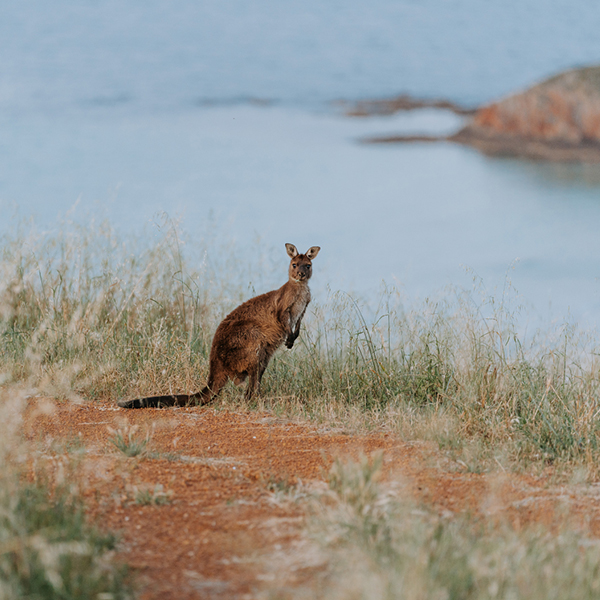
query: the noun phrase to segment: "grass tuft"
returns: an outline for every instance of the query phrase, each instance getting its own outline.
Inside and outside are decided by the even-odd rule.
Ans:
[[[134,493],[134,500],[135,504],[143,506],[150,505],[156,505],[156,506],[169,504],[171,502],[172,492],[169,491],[165,492],[163,486],[160,484],[156,484],[153,488],[147,487],[136,489]]]
[[[0,598],[31,598],[65,600],[86,600],[90,598],[129,598],[130,594],[124,582],[125,570],[111,565],[109,559],[115,543],[114,536],[102,534],[86,523],[81,502],[66,490],[58,489],[52,493],[43,485],[21,484],[13,494],[1,493],[2,512],[0,519]]]
[[[133,457],[138,456],[142,457],[147,455],[147,445],[150,438],[137,438],[135,437],[138,427],[136,426],[132,426],[115,430],[113,434],[108,441],[127,457]]]

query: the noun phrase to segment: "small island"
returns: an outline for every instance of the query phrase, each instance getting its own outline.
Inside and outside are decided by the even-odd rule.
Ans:
[[[347,114],[357,116],[368,113],[368,107],[380,109],[372,112],[382,113],[381,107],[398,107],[397,110],[407,110],[427,106],[445,108],[467,116],[466,125],[453,135],[440,137],[424,136],[394,136],[371,138],[363,141],[374,143],[429,141],[449,141],[471,146],[488,155],[514,157],[561,162],[600,163],[600,65],[570,70],[552,77],[526,90],[472,110],[461,108],[442,100],[421,102],[417,100],[408,103],[403,95],[403,102],[383,101],[363,101]]]

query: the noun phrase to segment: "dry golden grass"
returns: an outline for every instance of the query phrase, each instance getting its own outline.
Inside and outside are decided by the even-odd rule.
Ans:
[[[398,292],[386,288],[372,307],[338,291],[311,303],[302,334],[293,351],[277,353],[264,378],[262,397],[251,406],[242,405],[239,390],[229,385],[215,406],[244,410],[263,409],[350,432],[386,429],[406,440],[429,440],[469,471],[530,469],[549,465],[578,470],[586,480],[598,480],[600,371],[595,337],[568,324],[522,339],[517,312],[506,299],[453,290],[442,292],[439,299],[408,309]],[[31,451],[18,435],[18,424],[28,393],[78,401],[197,391],[205,382],[210,341],[220,319],[243,299],[281,284],[286,258],[271,260],[271,252],[242,253],[209,240],[195,240],[192,252],[174,227],[168,227],[151,244],[139,238],[121,239],[106,225],[90,230],[70,225],[57,235],[17,235],[0,240],[0,460],[4,510],[18,521],[18,504],[28,493],[18,476]],[[548,537],[548,533],[489,532],[468,521],[448,524],[429,514],[406,522],[404,505],[379,511],[385,503],[365,481],[370,469],[362,464],[359,478],[342,470],[331,486],[336,495],[346,487],[374,495],[356,502],[340,496],[344,514],[354,511],[352,525],[331,514],[326,526],[346,530],[339,542],[350,554],[339,554],[366,583],[343,587],[328,597],[370,597],[370,588],[385,598],[404,588],[408,598],[586,598],[597,592],[598,555],[594,545],[581,549],[571,537]],[[0,544],[26,544],[41,565],[45,586],[60,586],[55,565],[42,562],[46,546],[33,547],[31,531],[16,533],[5,525]],[[541,574],[534,586],[520,585],[525,567]],[[22,585],[12,569],[4,566],[2,585]],[[80,552],[69,545],[54,549],[58,552]]]

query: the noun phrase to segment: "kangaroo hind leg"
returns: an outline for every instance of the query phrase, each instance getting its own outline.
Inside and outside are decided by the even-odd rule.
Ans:
[[[249,371],[249,382],[244,397],[246,401],[250,400],[255,395],[260,394],[260,387],[262,378],[268,364],[270,356],[264,351],[259,352],[258,360]]]
[[[259,390],[258,371],[257,369],[252,369],[249,374],[249,378],[248,385],[244,394],[244,400],[249,401],[253,396],[257,394]]]
[[[213,401],[218,395],[227,382],[228,378],[226,371],[222,368],[215,369],[212,367],[207,384],[202,391],[195,396],[196,404],[201,405],[207,404]]]
[[[262,379],[262,378],[267,367],[270,359],[270,356],[266,353],[264,353],[259,362],[258,375],[258,386],[260,387]]]

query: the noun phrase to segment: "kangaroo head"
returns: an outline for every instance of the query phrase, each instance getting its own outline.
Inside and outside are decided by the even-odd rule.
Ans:
[[[291,259],[289,270],[289,275],[290,281],[299,282],[306,282],[312,276],[312,261],[317,255],[321,247],[315,246],[311,247],[305,254],[299,254],[295,246],[289,243],[285,244],[287,252]]]

